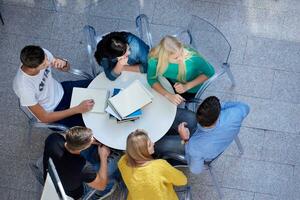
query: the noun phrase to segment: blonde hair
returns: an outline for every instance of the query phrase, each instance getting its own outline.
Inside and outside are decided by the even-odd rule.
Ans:
[[[151,58],[155,58],[158,60],[155,78],[159,75],[162,75],[166,70],[169,63],[169,56],[175,53],[177,53],[181,51],[181,56],[185,59],[190,57],[191,55],[189,52],[184,49],[184,46],[176,37],[168,35],[161,39],[161,40],[157,46],[151,49],[149,56]],[[179,63],[178,64],[178,75],[177,79],[181,82],[186,82],[185,78],[186,76],[186,67],[184,61]]]
[[[89,145],[91,144],[93,136],[92,130],[88,128],[84,127],[77,126],[70,128],[66,133],[66,144],[67,148],[73,151],[81,150],[85,148]]]
[[[138,129],[133,132],[127,137],[126,153],[127,161],[127,165],[131,167],[137,167],[140,163],[144,161],[148,161],[153,159],[148,150],[148,143],[150,140],[150,139],[145,131],[140,129]]]

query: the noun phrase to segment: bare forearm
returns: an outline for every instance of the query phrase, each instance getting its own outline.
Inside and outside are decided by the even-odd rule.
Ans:
[[[119,74],[121,74],[122,70],[123,70],[124,66],[118,62],[117,63],[114,68],[114,70],[113,68],[114,73]]]
[[[188,88],[189,89],[190,89],[200,84],[201,84],[207,80],[209,78],[205,75],[202,74],[198,76],[198,77],[191,81],[186,83],[186,85]]]
[[[80,113],[78,112],[76,107],[72,107],[74,108],[70,108],[62,111],[56,111],[47,113],[38,120],[41,120],[42,122],[49,123],[54,122],[71,116]]]
[[[168,94],[169,94],[169,92],[163,88],[161,84],[157,82],[158,83],[154,83],[152,86],[153,89],[162,95],[165,96]]]
[[[140,68],[138,67],[141,65],[137,64],[136,65],[132,65],[124,66],[124,70],[127,71],[136,72],[140,72]]]
[[[106,185],[108,181],[108,174],[107,176],[108,172],[107,159],[107,157],[104,161],[104,159],[101,159],[101,166],[98,172],[98,174],[100,178],[102,187],[105,188]]]

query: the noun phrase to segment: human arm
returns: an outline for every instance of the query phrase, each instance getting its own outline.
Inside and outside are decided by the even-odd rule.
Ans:
[[[32,106],[28,106],[28,107],[35,117],[39,119],[41,122],[48,123],[54,122],[71,116],[76,114],[83,113],[87,112],[91,110],[94,104],[94,101],[90,99],[89,100],[85,100],[83,101],[78,105],[74,107],[64,110],[60,111],[48,112],[39,104],[38,103]]]
[[[187,179],[184,173],[170,165],[167,161],[163,160],[162,166],[164,170],[164,174],[169,182],[173,184],[174,185],[179,186],[186,185],[187,183]]]
[[[95,189],[100,190],[104,190],[107,184],[108,180],[108,157],[110,153],[110,149],[102,144],[101,148],[99,144],[98,148],[98,152],[101,164],[100,167],[99,171],[97,173],[96,177],[92,182],[88,183],[89,186]]]
[[[212,65],[205,60],[201,55],[196,52],[192,50],[190,50],[192,53],[193,54],[191,58],[189,58],[186,62],[186,67],[190,70],[192,70],[192,74],[198,74],[198,76],[197,76],[190,81],[187,82],[183,84],[181,83],[177,83],[174,85],[175,89],[178,93],[183,93],[203,83],[215,74],[215,71]]]
[[[183,122],[179,124],[178,127],[178,131],[179,135],[182,140],[182,141],[187,142],[189,140],[190,136],[190,132],[188,128],[186,128],[187,124],[186,122]]]
[[[201,84],[207,80],[209,78],[206,75],[202,74],[201,73],[198,77],[191,81],[187,82],[183,84],[179,82],[176,82],[174,86],[175,89],[177,93],[181,94],[184,93],[189,90],[200,84]]]
[[[137,64],[133,65],[125,65],[123,68],[124,71],[138,72],[142,72],[140,70],[140,64]]]
[[[50,65],[51,63],[52,68],[53,66],[54,68],[64,72],[67,72],[70,68],[70,63],[65,59],[60,58],[56,57],[52,59]]]
[[[157,61],[156,61],[153,59],[149,59],[148,61],[148,65],[147,80],[150,86],[156,91],[167,98],[168,100],[176,105],[178,105],[185,100],[184,99],[184,98],[177,94],[173,94],[169,92],[165,89],[162,86],[159,82],[157,77],[156,74]]]

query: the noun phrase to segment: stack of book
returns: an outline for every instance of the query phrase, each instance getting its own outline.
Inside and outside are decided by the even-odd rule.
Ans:
[[[115,88],[113,91],[112,97],[108,99],[108,105],[106,109],[106,113],[107,112],[112,116],[116,118],[118,122],[131,121],[133,121],[140,118],[142,114],[142,112],[141,108],[152,102],[153,96],[149,90],[143,86],[143,84],[138,80],[136,80],[126,88],[122,90],[121,89]]]

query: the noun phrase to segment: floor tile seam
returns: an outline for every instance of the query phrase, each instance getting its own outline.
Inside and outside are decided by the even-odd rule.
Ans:
[[[250,36],[251,39],[251,37],[254,38],[259,38],[269,40],[274,40],[280,42],[293,43],[297,43],[295,44],[300,45],[300,41],[293,41],[293,42],[288,40],[280,39],[265,37],[252,35],[248,35]]]
[[[105,19],[118,20],[119,20],[134,21],[135,23],[135,19],[137,16],[134,17],[134,20],[126,19],[125,19],[121,17],[110,16],[110,17],[95,15],[96,14],[87,13],[87,15],[93,17],[97,17]]]
[[[222,91],[217,90],[219,91],[215,91],[209,90],[209,88],[205,91],[210,92],[217,92],[217,93],[232,95],[232,94],[244,97],[248,97],[256,99],[265,100],[270,100],[270,98],[266,98],[254,96],[249,95],[241,94],[230,92],[225,91],[225,93],[222,89]]]
[[[245,65],[246,67],[250,67],[264,69],[268,69],[278,71],[292,73],[296,73],[300,75],[300,71],[295,71],[286,69],[282,69],[278,68],[277,67],[274,65],[271,66],[275,66],[275,67],[267,67],[271,65],[265,65],[264,64],[258,65],[247,63],[246,62],[242,64],[234,63],[233,64],[241,65]],[[280,65],[282,65],[281,63]]]
[[[299,71],[294,71],[283,69],[276,68],[264,67],[268,65],[257,65],[245,63],[229,62],[230,66],[234,68],[241,69],[242,67],[246,67],[260,69],[267,69],[271,71],[280,72],[290,73],[297,74],[300,76],[300,71],[298,72]]]
[[[244,160],[253,161],[265,163],[274,164],[282,166],[285,166],[294,168],[296,164],[292,164],[279,162],[275,161],[270,161],[263,159],[257,159],[246,157],[240,156],[228,155],[224,155],[225,157],[236,158]]]
[[[157,8],[157,0],[154,1],[153,11],[152,15],[149,21],[149,25],[151,25],[151,22],[153,25],[153,23],[155,12]]]
[[[9,3],[4,3],[1,5],[4,5],[6,7],[12,7],[25,8],[33,10],[49,11],[50,12],[56,13],[58,12],[54,9],[56,8],[50,9],[39,7],[32,7],[24,5],[21,5]],[[3,8],[2,9],[3,11]]]
[[[278,196],[270,193],[269,193],[255,192],[255,194],[268,195],[273,197],[277,197]]]
[[[38,36],[36,35],[23,34],[21,33],[22,34],[19,33],[7,31],[4,31],[5,34],[12,34],[20,36],[30,37],[38,39],[46,39],[47,40],[52,39],[51,36],[51,32],[49,32],[50,37],[41,37],[39,33]]]
[[[243,64],[245,64],[244,60],[245,62],[246,53],[248,45],[249,36],[247,33],[246,38],[246,43],[244,49],[242,61]]]
[[[230,95],[234,94],[232,95],[237,95],[241,97],[251,98],[259,100],[272,100],[272,101],[270,102],[277,103],[281,103],[293,105],[297,106],[300,105],[300,102],[298,103],[287,102],[283,101],[274,100],[270,99],[272,98],[265,98],[254,96],[242,94],[228,92],[226,91],[227,92],[217,91],[208,90],[206,91],[212,93],[214,92],[223,94],[227,95],[226,94]]]
[[[260,7],[252,6],[234,4],[227,3],[221,2],[218,3],[221,4],[223,6],[238,7],[240,7],[254,9],[266,11],[269,11],[281,13],[286,13],[292,11],[297,11],[297,9],[293,10],[294,9],[289,10],[291,9],[282,10],[269,8]]]
[[[271,97],[265,97],[257,95],[258,96],[248,95],[241,93],[244,91],[238,92],[234,91],[229,88],[228,91],[220,90],[218,89],[210,90],[208,87],[207,91],[210,92],[217,92],[219,93],[231,95],[232,94],[236,95],[240,95],[248,97],[258,98],[266,100],[271,100]]]

